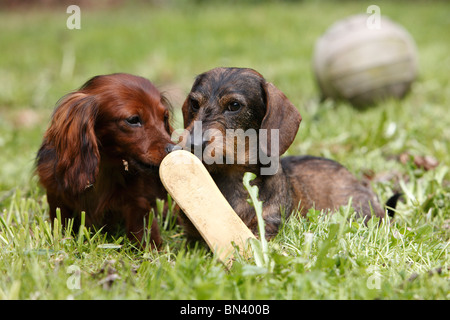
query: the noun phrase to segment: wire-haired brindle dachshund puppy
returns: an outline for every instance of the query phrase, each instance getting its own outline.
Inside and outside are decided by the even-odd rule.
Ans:
[[[169,109],[165,99],[149,80],[128,74],[113,74],[97,76],[89,80],[77,91],[64,96],[58,103],[54,111],[50,125],[45,134],[42,145],[37,155],[36,170],[42,184],[46,189],[51,221],[56,217],[56,209],[60,209],[63,224],[69,218],[75,218],[75,227],[79,222],[79,216],[82,211],[86,211],[86,225],[99,228],[105,226],[107,230],[113,230],[117,227],[123,226],[129,238],[141,242],[145,227],[144,222],[152,208],[156,210],[156,198],[166,199],[166,192],[159,179],[158,166],[167,153],[171,151],[174,146],[171,140],[172,129],[169,123]],[[160,246],[161,240],[157,222],[153,220],[150,239],[152,246]]]
[[[266,81],[261,74],[251,69],[235,68],[216,68],[198,76],[182,108],[185,130],[180,145],[202,157],[203,162],[226,199],[253,233],[257,233],[257,218],[253,207],[247,202],[248,194],[242,183],[244,172],[252,172],[258,176],[251,183],[259,187],[259,196],[263,203],[263,215],[266,225],[266,234],[269,239],[277,234],[281,221],[283,209],[287,218],[294,209],[298,209],[304,216],[309,208],[332,210],[349,203],[351,197],[354,209],[367,218],[373,216],[384,217],[385,213],[373,192],[359,181],[345,168],[337,162],[322,158],[309,156],[297,157],[285,157],[280,162],[279,158],[288,148],[295,138],[301,119],[299,112],[283,93],[272,84]],[[185,229],[191,239],[200,237],[194,227],[184,218]]]

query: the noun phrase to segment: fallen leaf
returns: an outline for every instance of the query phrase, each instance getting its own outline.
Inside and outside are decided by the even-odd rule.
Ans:
[[[413,156],[408,152],[404,152],[398,156],[398,159],[400,163],[404,164],[408,163],[408,161],[412,160],[415,165],[419,168],[423,169],[426,171],[432,170],[438,166],[439,165],[439,161],[435,158],[431,156],[428,155],[424,156],[419,156],[417,155]]]

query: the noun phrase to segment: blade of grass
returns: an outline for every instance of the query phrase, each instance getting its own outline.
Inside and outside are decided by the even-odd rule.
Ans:
[[[81,247],[84,241],[85,231],[85,213],[83,210],[81,213],[81,217],[80,228],[78,234],[78,238],[77,243],[79,248]]]
[[[249,194],[251,198],[247,200],[254,208],[256,213],[258,224],[259,237],[259,241],[255,239],[251,239],[251,243],[253,250],[255,254],[255,261],[259,267],[260,266],[269,267],[268,243],[265,237],[265,225],[264,220],[262,214],[263,210],[262,203],[258,198],[259,191],[257,186],[251,186],[249,182],[256,178],[255,174],[249,172],[245,172],[243,180],[243,183]]]

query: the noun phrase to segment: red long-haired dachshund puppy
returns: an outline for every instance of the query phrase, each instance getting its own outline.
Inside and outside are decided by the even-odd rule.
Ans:
[[[376,196],[370,188],[359,181],[343,166],[332,160],[316,157],[306,156],[279,158],[293,142],[302,119],[297,109],[279,89],[264,79],[262,75],[254,70],[245,68],[217,68],[198,75],[182,107],[185,130],[180,146],[191,151],[200,156],[209,172],[223,194],[238,215],[255,234],[257,230],[257,219],[253,207],[247,202],[248,194],[242,183],[244,172],[253,172],[257,177],[251,184],[258,186],[260,199],[263,203],[263,217],[265,221],[267,238],[271,238],[277,234],[282,218],[281,210],[288,217],[294,209],[298,209],[304,216],[310,208],[322,210],[335,210],[340,206],[347,205],[352,198],[352,207],[362,216],[368,219],[372,216],[384,217],[385,213]],[[182,215],[187,235],[192,239],[199,238],[199,234],[188,220]]]
[[[171,141],[171,127],[169,123],[169,107],[166,100],[149,80],[129,74],[118,73],[93,77],[78,90],[61,98],[54,111],[52,119],[36,158],[36,169],[41,184],[46,188],[51,221],[56,217],[56,209],[60,209],[63,224],[69,218],[75,218],[74,226],[79,222],[80,212],[85,211],[86,226],[103,227],[110,232],[125,228],[128,238],[141,242],[144,233],[145,223],[152,208],[156,210],[156,198],[166,199],[166,192],[159,179],[158,166],[167,153],[173,149],[174,145]],[[151,245],[156,248],[162,243],[156,219],[151,224]]]

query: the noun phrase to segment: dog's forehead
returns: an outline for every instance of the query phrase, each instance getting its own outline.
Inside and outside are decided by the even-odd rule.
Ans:
[[[198,76],[192,90],[210,96],[220,97],[227,94],[240,93],[248,95],[252,92],[256,94],[260,93],[261,85],[264,81],[264,78],[258,73],[252,69],[236,68],[216,68]]]

